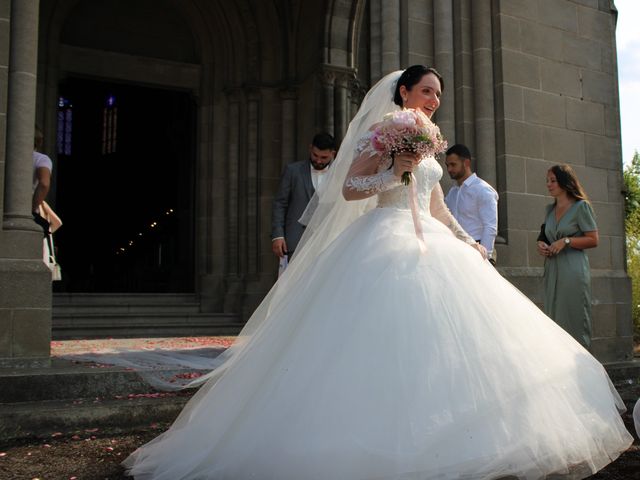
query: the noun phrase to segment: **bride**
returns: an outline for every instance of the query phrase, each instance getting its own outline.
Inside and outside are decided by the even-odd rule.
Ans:
[[[402,107],[421,110],[430,118],[438,108],[443,87],[440,75],[432,68],[415,66],[387,75],[370,90],[349,129],[294,260],[253,315],[234,344],[221,357],[221,365],[203,378],[204,383],[169,430],[135,452],[124,463],[129,475],[145,480],[246,480],[410,480],[499,479],[586,478],[618,457],[633,442],[618,413],[624,406],[600,363],[507,281],[483,258],[485,253],[456,223],[444,203],[439,181],[443,170],[433,157],[417,158],[410,154],[397,155],[392,163],[366,146],[371,127],[387,113]],[[412,183],[417,189],[417,229],[410,209],[411,189],[399,180],[404,171],[413,171]],[[424,243],[415,235],[420,228]]]

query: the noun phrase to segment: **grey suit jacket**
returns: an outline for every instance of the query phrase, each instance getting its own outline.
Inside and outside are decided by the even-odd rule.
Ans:
[[[311,180],[310,161],[306,160],[291,163],[286,166],[280,180],[280,184],[273,201],[272,214],[272,238],[284,237],[289,251],[294,251],[304,231],[304,226],[298,222],[315,191]]]

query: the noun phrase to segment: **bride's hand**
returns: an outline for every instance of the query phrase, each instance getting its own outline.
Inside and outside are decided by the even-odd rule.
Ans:
[[[479,252],[484,260],[487,260],[488,256],[488,253],[485,247],[482,245],[478,243],[474,243],[473,245],[470,245]]]
[[[393,172],[396,177],[401,177],[403,173],[408,172],[412,172],[417,164],[418,160],[416,154],[408,152],[401,152],[394,156]]]

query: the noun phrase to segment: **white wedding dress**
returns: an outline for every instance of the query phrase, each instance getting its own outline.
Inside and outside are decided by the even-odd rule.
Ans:
[[[301,274],[289,279],[286,272],[274,288],[283,301],[271,301],[264,319],[247,338],[233,361],[201,388],[169,431],[135,452],[124,464],[138,480],[202,480],[415,480],[494,479],[511,476],[521,479],[585,478],[612,461],[632,443],[618,413],[624,407],[601,364],[506,280],[470,246],[454,237],[444,224],[432,216],[432,191],[437,186],[443,170],[433,158],[424,158],[414,172],[426,251],[419,249],[408,200],[410,189],[399,185],[378,194],[376,207],[352,222]]]

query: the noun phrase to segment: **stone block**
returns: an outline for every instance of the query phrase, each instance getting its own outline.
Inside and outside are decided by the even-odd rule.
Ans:
[[[594,103],[582,100],[578,100],[571,98],[566,98],[567,126],[569,129],[596,134],[604,134],[604,106],[598,103]]]
[[[5,19],[0,17],[0,66],[8,66],[9,62],[10,31],[10,22]]]
[[[563,56],[562,59],[564,63],[570,64],[595,70],[599,70],[602,68],[603,56],[601,46],[599,43],[592,39],[580,37],[568,34],[564,34],[562,45]]]
[[[634,328],[632,314],[632,307],[630,303],[624,304],[616,304],[616,332],[617,336],[622,337],[628,337],[633,335]]]
[[[526,193],[544,196],[548,196],[548,191],[546,187],[546,177],[548,169],[554,164],[543,160],[533,159],[526,159]],[[551,197],[548,197],[548,203],[552,203]],[[542,219],[543,210],[540,214]]]
[[[633,337],[629,336],[630,337],[617,337],[593,338],[590,350],[591,354],[597,358],[600,362],[604,363],[624,361],[633,358]]]
[[[501,46],[506,49],[517,51],[521,50],[523,36],[522,36],[519,19],[515,17],[503,15],[499,15],[500,32]]]
[[[608,171],[600,168],[588,168],[577,166],[574,169],[584,188],[591,201],[607,203],[609,198],[608,191]]]
[[[537,271],[538,275],[530,274],[513,274],[512,272],[508,272],[505,276],[511,283],[540,308],[542,309],[543,275],[542,269],[527,269],[530,271]]]
[[[609,236],[611,252],[611,267],[615,270],[625,271],[626,263],[626,250],[625,241],[624,237],[620,236]]]
[[[11,0],[0,0],[0,18],[5,19],[9,19],[10,15],[10,8]]]
[[[611,254],[610,237],[605,235],[599,235],[599,245],[595,248],[585,250],[588,257],[590,266],[593,269],[612,269]]]
[[[525,121],[536,124],[541,124],[546,126],[565,127],[566,120],[565,103],[563,98],[560,95],[541,92],[533,90],[524,90],[523,94],[524,98],[524,111]]]
[[[425,8],[425,3],[421,0],[409,0],[407,3],[408,7],[407,10],[409,19],[412,20],[428,24],[433,24],[433,8]]]
[[[535,89],[539,89],[541,84],[540,79],[540,67],[538,58],[534,56],[518,52],[502,49],[502,62],[501,69],[503,82],[511,85],[527,87]]]
[[[559,2],[556,0],[538,0],[538,13],[540,22],[559,29],[570,32],[577,32],[577,10],[575,6],[569,2]]]
[[[612,105],[605,105],[605,132],[606,136],[611,137],[620,137],[620,116],[618,104],[617,102]],[[630,161],[631,158],[627,159],[624,159]]]
[[[600,135],[584,135],[585,147],[585,165],[604,169],[617,170],[621,168],[620,142],[618,138],[613,138]]]
[[[592,338],[609,337],[616,337],[617,327],[616,305],[612,304],[597,304],[592,306]]]
[[[602,303],[627,304],[631,301],[631,280],[625,275],[614,276],[600,275],[599,272],[592,270],[592,301],[598,304]]]
[[[14,311],[13,332],[12,344],[14,357],[48,357],[50,354],[51,330],[51,310],[29,309],[19,309]]]
[[[509,229],[534,231],[539,230],[540,225],[544,220],[545,206],[550,203],[548,197],[540,195],[523,194],[508,192],[501,197],[509,205],[508,215],[508,225]]]
[[[522,41],[522,51],[536,56],[558,60],[562,60],[563,54],[562,49],[557,47],[562,44],[563,32],[555,28],[547,27],[538,23],[521,20],[521,30],[522,38],[527,40]]]
[[[51,285],[50,274],[42,262],[40,262],[45,270],[39,270],[33,273],[27,273],[18,270],[0,271],[0,308],[23,308],[28,305],[31,308],[47,308],[51,303]],[[0,264],[4,262],[0,258]]]
[[[623,219],[624,213],[619,204],[613,204],[597,202],[592,202],[596,216],[596,220],[600,236],[606,235],[621,236],[624,230],[624,223]]]
[[[507,155],[505,158],[505,167],[506,183],[509,191],[522,193],[526,192],[525,158],[516,156]]]
[[[541,87],[544,92],[554,93],[579,98],[581,97],[582,85],[580,79],[580,72],[577,67],[563,63],[546,60],[541,60],[540,65]]]
[[[614,52],[613,47],[609,44],[601,44],[600,51],[601,49],[602,64],[600,70],[613,75],[617,72],[617,57]]]
[[[542,158],[543,154],[542,143],[542,128],[538,126],[509,120],[505,120],[504,124],[505,146],[505,153],[509,155],[516,155],[530,157]]]
[[[7,110],[8,80],[8,67],[0,66],[0,112],[6,114]]]
[[[543,133],[544,159],[554,164],[567,163],[574,165],[581,165],[585,164],[584,138],[584,133],[563,129],[555,128],[544,128]]]
[[[605,13],[595,9],[597,5],[593,8],[578,7],[578,34],[583,37],[591,38],[602,43],[607,43],[611,41],[615,28],[613,22],[613,16],[609,13]]]
[[[524,107],[523,88],[518,86],[508,85],[504,84],[502,88],[502,95],[498,95],[498,102],[502,104],[505,119],[524,121]]]
[[[529,0],[512,0],[505,2],[500,2],[500,13],[520,18],[524,18],[536,21],[538,20],[538,2],[534,2]]]
[[[573,0],[574,3],[588,7],[592,8],[597,9],[599,5],[599,0]]]
[[[429,52],[426,50],[431,46],[430,37],[431,28],[426,28],[424,23],[409,19],[408,26],[409,33],[408,38],[408,46],[409,54],[427,55]],[[412,65],[415,63],[409,63]]]
[[[414,65],[418,64],[423,65],[432,65],[434,62],[432,57],[428,54],[421,54],[410,52],[408,55],[408,65]],[[425,45],[425,50],[427,48]]]
[[[9,309],[0,309],[0,358],[12,356],[12,342],[11,342],[13,335],[13,311]]]
[[[517,230],[509,229],[508,234],[509,240],[507,244],[496,244],[499,265],[518,266],[527,266],[527,259],[528,241],[527,232],[523,230]]]
[[[623,181],[622,174],[621,170],[618,169],[614,170],[608,170],[608,203],[622,203],[624,200],[624,195],[622,192]]]
[[[0,161],[4,162],[6,153],[6,112],[0,112]],[[0,171],[0,192],[2,192],[4,184],[4,167]],[[2,203],[2,199],[0,199],[0,206]]]
[[[582,71],[583,93],[583,98],[590,101],[607,105],[614,105],[616,98],[614,94],[616,86],[615,81],[612,75],[591,70],[585,69]]]

